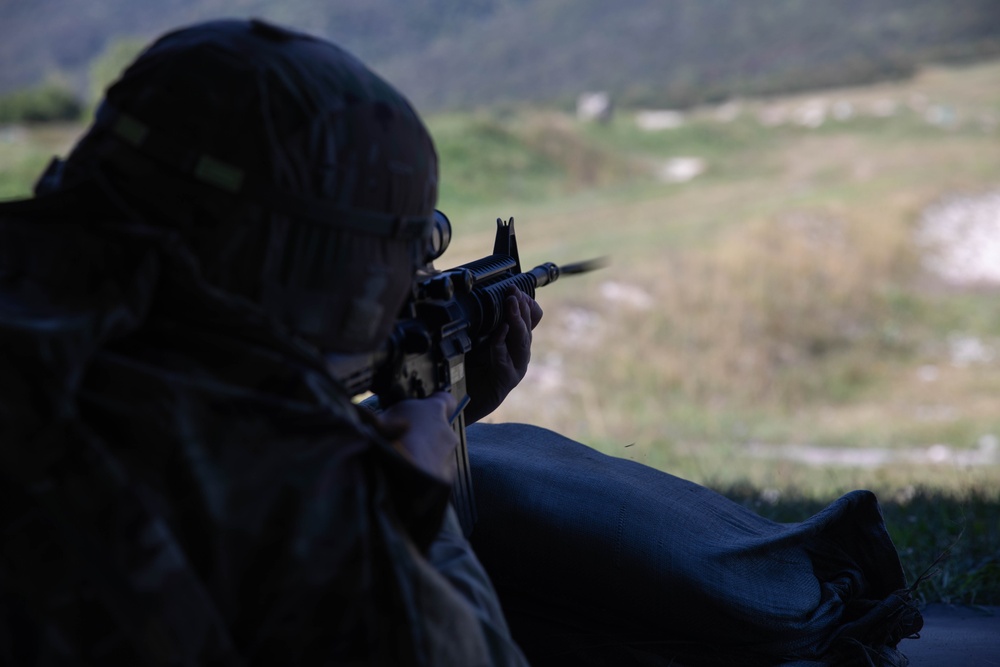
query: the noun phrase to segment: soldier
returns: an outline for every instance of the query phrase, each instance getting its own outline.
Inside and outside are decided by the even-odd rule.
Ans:
[[[525,661],[511,640],[489,582],[448,512],[448,462],[456,440],[446,418],[456,405],[446,393],[398,405],[380,422],[365,421],[326,369],[321,351],[373,350],[385,338],[411,285],[437,196],[437,159],[428,131],[402,96],[349,54],[326,42],[258,21],[219,21],[178,30],[153,43],[109,90],[93,125],[64,162],[52,165],[33,199],[0,206],[0,275],[4,276],[0,322],[0,406],[4,479],[0,663],[23,665],[522,665]]]

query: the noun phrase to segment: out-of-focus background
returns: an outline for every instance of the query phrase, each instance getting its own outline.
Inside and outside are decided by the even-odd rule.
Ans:
[[[547,314],[537,332],[530,375],[493,419],[527,421],[558,430],[603,450],[704,483],[778,521],[800,520],[846,490],[869,487],[878,493],[911,580],[947,552],[918,594],[930,601],[1000,604],[1000,4],[993,0],[618,0],[345,0],[341,1],[175,0],[141,4],[126,0],[0,0],[0,198],[23,197],[52,154],[64,154],[84,127],[102,90],[149,39],[174,27],[217,16],[260,16],[322,35],[350,49],[405,92],[428,121],[442,159],[441,207],[453,221],[456,238],[441,268],[489,253],[496,216],[515,216],[523,265],[609,256],[612,263],[600,272],[562,280],[538,293]]]

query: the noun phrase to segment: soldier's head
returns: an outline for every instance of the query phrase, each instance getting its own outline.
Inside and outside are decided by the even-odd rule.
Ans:
[[[403,96],[352,56],[329,42],[257,21],[207,22],[170,33],[153,43],[108,90],[94,124],[66,160],[64,187],[81,180],[97,184],[145,223],[173,228],[199,261],[204,277],[217,287],[255,302],[274,318],[325,349],[346,352],[374,349],[385,338],[409,289],[437,197],[437,158],[429,133]]]

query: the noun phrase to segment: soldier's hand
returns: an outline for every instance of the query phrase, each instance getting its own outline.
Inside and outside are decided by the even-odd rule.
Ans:
[[[456,473],[453,453],[459,441],[449,421],[457,406],[457,401],[448,392],[438,392],[424,399],[410,399],[392,405],[381,413],[381,419],[390,427],[397,427],[403,433],[395,442],[398,448],[414,465],[428,473],[448,482],[453,480]]]
[[[489,343],[468,355],[466,362],[467,368],[467,388],[471,401],[466,411],[466,418],[470,424],[494,411],[525,376],[530,359],[532,331],[542,318],[543,311],[536,301],[520,290],[512,287],[505,296],[503,320]]]

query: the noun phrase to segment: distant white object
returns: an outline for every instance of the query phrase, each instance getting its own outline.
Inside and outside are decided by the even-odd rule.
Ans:
[[[955,196],[928,207],[922,214],[916,235],[917,242],[925,251],[924,263],[927,268],[949,282],[955,284],[1000,284],[1000,190],[976,196]]]
[[[957,124],[957,115],[954,109],[948,106],[940,105],[931,105],[925,112],[924,117],[926,122],[933,125],[945,128],[954,128]]]
[[[879,99],[872,104],[871,111],[872,115],[879,117],[890,117],[896,114],[898,106],[897,102],[891,99]]]
[[[818,98],[807,101],[796,108],[794,112],[794,119],[797,124],[804,127],[815,128],[822,126],[825,120],[827,111],[827,104],[825,100]]]
[[[993,347],[976,337],[953,332],[948,338],[949,355],[952,366],[962,368],[977,365],[986,365],[992,363],[996,357],[996,351]]]
[[[846,121],[850,119],[854,116],[854,108],[851,102],[845,100],[841,100],[834,103],[831,109],[831,114],[833,118],[839,121]]]
[[[770,106],[759,109],[757,115],[758,122],[765,127],[777,127],[785,124],[788,120],[788,110],[780,106]]]
[[[664,182],[671,183],[680,183],[689,181],[696,177],[704,172],[707,166],[704,159],[696,157],[676,157],[665,161],[659,164],[656,172],[659,179]]]
[[[600,288],[600,292],[603,298],[614,303],[624,305],[636,310],[649,310],[654,304],[653,297],[646,291],[642,288],[634,285],[613,281],[608,281],[601,284]]]
[[[724,123],[734,122],[739,117],[742,110],[742,105],[736,101],[729,101],[717,107],[714,114],[717,121]]]
[[[606,92],[587,92],[579,96],[577,103],[577,118],[583,121],[609,122],[613,114],[613,106],[611,96]]]
[[[684,123],[684,116],[682,112],[671,110],[651,110],[637,112],[635,118],[637,126],[644,131],[659,131],[681,127]]]

